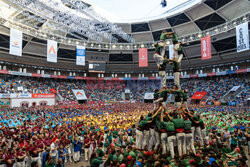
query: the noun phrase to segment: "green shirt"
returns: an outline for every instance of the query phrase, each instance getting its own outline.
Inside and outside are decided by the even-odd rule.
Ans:
[[[177,90],[173,92],[173,94],[175,97],[175,102],[181,102],[182,92],[183,91]]]
[[[118,157],[118,162],[121,163],[122,162],[124,158],[123,154],[120,154]]]
[[[167,38],[168,33],[167,32],[165,33],[161,33],[160,38],[161,41],[165,41]]]
[[[167,63],[169,63],[169,60],[164,60],[162,64],[160,66],[159,71],[165,71]]]
[[[163,101],[166,101],[168,96],[169,90],[165,90],[161,92],[161,96],[163,99]]]
[[[192,124],[193,123],[189,120],[185,120],[184,123],[184,130],[186,131],[191,130]]]
[[[182,91],[182,97],[184,101],[188,99],[188,97],[186,93]]]
[[[184,128],[184,120],[182,118],[178,118],[176,119],[172,119],[172,123],[173,122],[176,129]]]
[[[155,47],[155,53],[156,53],[160,54],[161,52],[161,50],[162,46],[158,45]]]
[[[99,148],[97,150],[98,157],[103,157],[105,155],[103,150]]]
[[[169,121],[167,122],[162,122],[163,129],[166,129],[167,132],[175,132],[175,127],[173,122]]]
[[[178,42],[178,36],[174,33],[172,33],[171,36],[172,42]]]
[[[176,72],[180,72],[180,63],[174,60],[171,64],[172,66],[173,72],[175,73]]]
[[[141,120],[138,125],[138,127],[140,127],[142,129],[147,126],[148,122],[147,120]]]
[[[103,161],[101,157],[98,157],[94,159],[91,161],[91,167],[99,167],[99,165],[103,163]]]
[[[117,131],[113,131],[112,133],[114,138],[117,138],[118,134],[118,132]]]

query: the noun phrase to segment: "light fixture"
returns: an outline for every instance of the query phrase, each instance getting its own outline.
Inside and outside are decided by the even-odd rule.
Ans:
[[[198,38],[201,38],[202,36],[202,34],[198,34]]]
[[[144,44],[141,44],[141,48],[144,48]]]
[[[112,48],[116,48],[116,45],[113,45]]]

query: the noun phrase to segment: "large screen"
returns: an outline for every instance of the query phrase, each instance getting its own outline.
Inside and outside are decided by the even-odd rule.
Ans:
[[[104,73],[105,71],[106,63],[105,62],[97,61],[89,61],[89,72]]]

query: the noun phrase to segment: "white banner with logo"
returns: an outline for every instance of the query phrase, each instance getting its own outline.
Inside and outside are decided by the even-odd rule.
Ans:
[[[14,29],[11,28],[10,31],[10,39],[9,54],[15,55],[18,56],[22,56],[22,39],[23,35],[21,31]]]
[[[174,57],[174,45],[172,44],[170,45],[169,46],[169,59],[173,59]]]
[[[48,40],[47,41],[47,60],[48,62],[52,62],[56,63],[57,61],[57,43],[56,41]]]
[[[27,94],[19,93],[11,93],[10,96],[10,98],[31,98],[32,96],[32,94],[28,93]]]
[[[85,47],[81,46],[77,46],[76,53],[77,54],[76,57],[76,65],[86,66],[85,65]]]
[[[73,92],[77,100],[87,100],[87,98],[85,94],[84,90],[76,89],[72,89]]]
[[[237,26],[236,28],[236,32],[237,48],[237,52],[241,52],[244,51],[249,50],[249,39],[248,26],[248,22]]]
[[[149,100],[153,100],[154,98],[154,93],[146,93],[145,92],[144,99]]]

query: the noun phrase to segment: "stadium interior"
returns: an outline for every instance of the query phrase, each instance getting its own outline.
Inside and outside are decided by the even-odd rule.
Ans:
[[[250,131],[249,125],[250,117],[250,80],[250,43],[249,39],[250,13],[250,0],[244,0],[88,0],[0,0],[0,163],[0,167],[165,167],[249,167]]]

